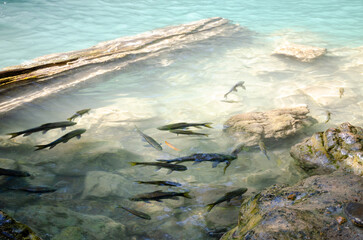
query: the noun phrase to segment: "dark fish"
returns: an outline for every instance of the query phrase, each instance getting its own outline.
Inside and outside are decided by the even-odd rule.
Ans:
[[[344,93],[344,88],[339,88],[340,99],[341,97],[342,99],[342,97]]]
[[[76,112],[76,113],[69,118],[66,119],[69,121],[71,121],[78,117],[80,117],[89,112],[91,109],[83,109]]]
[[[235,197],[240,196],[245,193],[248,189],[246,188],[240,188],[236,190],[227,193],[222,197],[220,198],[215,202],[207,205],[208,208],[207,211],[210,212],[212,208],[216,205],[225,201],[230,202],[231,199]]]
[[[224,169],[224,173],[233,160],[237,159],[237,155],[232,155],[216,153],[196,153],[198,154],[193,154],[188,156],[167,160],[156,160],[158,161],[168,163],[175,163],[179,164],[180,163],[190,161],[195,163],[193,164],[197,164],[204,161],[208,161],[213,162],[212,167],[214,168],[220,163],[226,162],[226,165]]]
[[[145,201],[143,202],[155,201],[162,202],[161,198],[162,199],[169,199],[178,200],[180,196],[181,197],[187,198],[191,199],[191,195],[190,197],[189,192],[184,192],[180,193],[176,192],[163,192],[159,190],[150,193],[140,194],[132,198],[130,198],[130,200],[135,201]]]
[[[176,130],[171,130],[169,131],[178,135],[180,134],[189,135],[203,136],[207,136],[207,138],[209,134],[200,133],[187,130],[175,129]]]
[[[138,132],[151,146],[160,151],[162,151],[162,148],[160,144],[156,142],[153,138],[147,135],[142,132],[135,126],[135,127]]]
[[[87,130],[85,129],[77,129],[75,130],[70,132],[66,134],[54,141],[48,144],[44,145],[36,145],[37,149],[35,151],[43,149],[49,147],[50,150],[58,144],[63,142],[64,143],[68,142],[71,139],[75,137],[76,137],[79,139],[81,138],[81,134],[82,134]]]
[[[157,128],[157,129],[162,130],[169,130],[180,129],[184,129],[189,127],[193,127],[200,128],[202,126],[209,128],[213,128],[209,125],[213,123],[193,123],[179,122],[181,123],[177,123],[165,125]]]
[[[160,162],[128,162],[133,166],[140,165],[153,166],[157,167],[157,171],[158,170],[161,168],[165,168],[169,169],[168,174],[169,174],[173,171],[183,171],[187,170],[187,168],[186,166],[173,164]]]
[[[129,208],[121,206],[118,206],[118,207],[123,209],[138,217],[148,220],[151,220],[151,217],[149,215],[142,212],[138,211],[134,209]]]
[[[0,175],[12,176],[17,177],[29,177],[30,175],[29,173],[22,171],[13,170],[9,169],[0,168]]]
[[[25,187],[11,187],[7,188],[10,190],[14,190],[23,191],[31,193],[49,193],[54,192],[58,189],[54,188],[53,188],[42,186],[27,186]]]
[[[331,118],[331,112],[327,111],[326,110],[327,117],[327,121],[326,119],[325,123],[328,123]]]
[[[165,186],[178,187],[182,185],[182,184],[170,181],[136,181],[137,183],[142,184],[150,184],[154,185]]]
[[[264,141],[259,141],[259,147],[261,151],[266,157],[269,161],[270,159],[270,158],[267,154],[266,148],[264,143],[262,142]]]
[[[24,136],[27,136],[33,133],[42,131],[44,135],[48,130],[59,128],[60,128],[65,131],[66,127],[72,126],[76,124],[75,122],[67,121],[63,121],[61,122],[47,123],[40,126],[22,131],[12,133],[8,133],[7,135],[11,135],[11,138],[17,137],[18,136],[24,134]]]
[[[239,82],[232,87],[224,96],[224,98],[227,98],[228,94],[234,91],[237,92],[237,87],[242,87],[245,91],[246,89],[244,85],[244,81],[241,81]]]

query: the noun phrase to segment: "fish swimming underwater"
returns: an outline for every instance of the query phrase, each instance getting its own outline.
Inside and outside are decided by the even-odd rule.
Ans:
[[[79,139],[81,138],[81,134],[82,134],[87,130],[85,129],[76,129],[66,134],[54,141],[48,144],[42,145],[35,145],[37,146],[34,146],[38,148],[34,151],[36,151],[49,147],[49,149],[51,149],[60,143],[65,143],[69,141],[71,139],[75,137],[76,137]]]
[[[41,186],[28,186],[24,187],[8,187],[9,190],[26,191],[24,192],[35,193],[49,193],[57,191],[57,190],[58,189],[49,187]]]
[[[187,135],[203,136],[207,136],[208,138],[209,134],[195,132],[187,130],[176,129],[174,130],[170,130],[171,133],[174,133],[178,135],[180,134]]]
[[[142,184],[149,184],[161,186],[165,186],[176,187],[183,186],[179,183],[178,183],[170,181],[136,181],[137,183]]]
[[[181,150],[175,147],[171,144],[169,142],[165,141],[165,144],[171,148],[176,151],[180,151]]]
[[[179,122],[181,123],[177,123],[165,125],[157,128],[157,129],[162,130],[167,130],[184,129],[190,127],[202,128],[200,127],[203,126],[209,128],[213,128],[210,125],[213,123],[193,123]]]
[[[27,136],[33,133],[42,131],[44,135],[48,130],[59,128],[60,128],[65,131],[66,127],[72,126],[76,124],[75,122],[67,121],[61,121],[63,122],[59,122],[47,123],[37,127],[21,131],[12,133],[8,133],[7,135],[11,135],[11,138],[14,138],[20,135]]]
[[[241,81],[239,82],[232,87],[224,96],[224,98],[227,98],[228,94],[229,94],[234,91],[237,92],[237,87],[242,87],[245,91],[246,89],[244,85],[244,81]]]
[[[149,215],[142,212],[138,211],[134,209],[129,208],[121,206],[118,206],[118,208],[121,208],[129,212],[134,215],[143,219],[150,220],[151,220],[151,217]]]
[[[245,193],[248,189],[246,188],[240,188],[238,189],[227,193],[222,197],[218,199],[218,200],[213,203],[207,205],[208,208],[207,211],[210,212],[212,208],[216,205],[225,201],[230,202],[231,199],[235,197],[240,196]]]
[[[82,117],[84,114],[89,113],[89,111],[92,109],[83,109],[76,112],[76,113],[69,118],[66,119],[69,121],[71,121],[78,117]]]
[[[326,119],[325,123],[328,123],[331,118],[331,112],[327,111],[326,110],[327,117],[327,121]]]
[[[148,142],[149,144],[157,150],[162,151],[162,148],[160,144],[156,142],[153,138],[147,135],[142,132],[135,126],[136,129],[138,133],[142,136],[144,140]]]
[[[341,99],[344,93],[344,88],[339,88],[339,92],[340,96],[339,94],[340,97]]]
[[[233,160],[237,159],[237,155],[232,155],[217,153],[196,153],[198,154],[193,154],[188,156],[167,160],[160,159],[156,161],[158,161],[168,163],[177,163],[177,164],[188,161],[193,162],[196,164],[206,161],[213,162],[212,167],[214,168],[220,163],[226,163],[226,165],[224,169],[224,173]]]
[[[187,198],[191,199],[192,198],[189,194],[189,192],[180,192],[182,193],[176,192],[163,192],[160,190],[149,193],[146,193],[137,195],[132,198],[129,199],[132,201],[142,201],[146,202],[155,201],[162,202],[162,199],[169,199],[178,200],[180,196],[181,197]]]
[[[157,171],[158,170],[161,168],[165,168],[169,169],[168,175],[169,174],[173,171],[183,171],[187,170],[187,167],[182,165],[178,165],[169,163],[161,162],[129,162],[132,166],[141,165],[149,166],[153,166],[157,167]]]
[[[259,141],[259,147],[261,151],[266,157],[269,161],[270,159],[270,158],[267,154],[266,148],[264,142],[263,141]]]
[[[0,175],[10,176],[19,177],[27,177],[32,176],[29,173],[22,171],[8,169],[2,168],[0,168]]]

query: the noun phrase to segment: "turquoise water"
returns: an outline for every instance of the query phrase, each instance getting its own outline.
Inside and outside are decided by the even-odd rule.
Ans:
[[[70,233],[72,239],[212,239],[206,232],[220,228],[230,228],[236,225],[241,199],[234,199],[230,204],[222,203],[207,214],[205,206],[221,197],[225,192],[247,186],[249,196],[266,187],[276,183],[295,183],[304,176],[294,163],[289,153],[290,147],[316,131],[321,131],[347,121],[354,125],[362,125],[363,99],[363,49],[358,47],[362,45],[362,2],[314,1],[239,2],[235,1],[90,1],[82,4],[78,1],[10,1],[0,7],[0,67],[17,64],[45,54],[85,48],[97,43],[158,28],[216,16],[225,17],[253,31],[242,30],[231,37],[215,37],[129,65],[121,70],[98,76],[46,97],[36,99],[0,116],[0,166],[31,172],[32,178],[15,179],[0,177],[0,207],[12,216],[30,226],[45,239],[52,239],[62,233]],[[187,162],[188,171],[168,173],[164,170],[155,171],[153,167],[130,166],[129,161],[153,161],[157,159],[168,159],[200,152],[231,153],[237,140],[222,131],[224,122],[235,114],[303,105],[309,106],[310,114],[318,123],[291,138],[266,145],[271,160],[267,160],[256,146],[242,151],[224,174],[222,164],[213,169],[210,163],[192,164]],[[283,40],[329,48],[327,55],[309,63],[303,63],[290,58],[271,56],[275,47]],[[5,134],[30,128],[45,123],[65,120],[77,111],[86,108],[91,108],[90,113],[76,120],[77,125],[66,130],[52,130],[45,134],[38,133],[10,140]],[[155,129],[162,125],[179,121],[198,122],[212,122],[213,129],[198,129],[210,137],[178,136]],[[128,201],[133,195],[161,189],[171,191],[189,190],[193,198],[148,203]],[[50,150],[34,151],[34,145],[49,143],[67,132],[78,128],[87,129],[80,140],[73,139]],[[20,186],[25,184],[51,186],[59,189],[54,193],[39,195],[7,190],[8,186]],[[135,184],[139,180],[167,180],[179,182],[183,185],[180,189]],[[162,144],[164,150],[160,152],[147,146],[135,129],[135,125]],[[140,219],[118,208],[120,204],[148,213],[152,217],[151,221]],[[226,102],[223,96],[234,84],[243,80],[247,89],[231,93]],[[166,140],[182,151],[177,152],[165,145]],[[327,110],[331,112],[331,120],[325,124]],[[73,79],[80,75],[70,73],[66,78]],[[33,87],[41,93],[50,89]],[[339,88],[344,88],[344,94],[340,99]]]
[[[188,0],[178,1],[109,1],[91,0],[86,2],[66,0],[62,1],[45,0],[23,1],[12,1],[0,2],[0,68],[21,63],[42,55],[79,49],[89,47],[101,41],[109,40],[128,35],[132,35],[157,28],[184,23],[201,19],[218,16],[229,19],[234,22],[263,34],[270,34],[276,37],[289,33],[303,35],[315,38],[321,46],[334,47],[363,45],[363,2],[359,0],[323,0],[317,1],[311,0],[293,1],[289,0],[275,1],[192,1]]]

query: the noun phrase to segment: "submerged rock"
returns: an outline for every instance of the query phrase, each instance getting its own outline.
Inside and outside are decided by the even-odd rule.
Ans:
[[[224,235],[221,239],[225,240],[230,239],[322,239],[363,239],[363,231],[350,222],[343,223],[342,227],[336,220],[336,216],[344,216],[343,206],[345,202],[353,200],[363,201],[363,186],[361,181],[361,177],[346,173],[341,171],[337,171],[330,175],[318,176],[313,176],[306,179],[291,187],[279,186],[273,186],[250,198],[244,201],[240,210],[239,221],[239,225]],[[287,197],[294,193],[296,196],[295,200]]]
[[[291,43],[286,41],[279,46],[274,50],[273,54],[280,55],[284,55],[286,56],[293,57],[303,62],[309,62],[323,55],[327,52],[327,48],[322,48],[316,47],[297,44]]]
[[[306,126],[312,125],[316,120],[308,116],[309,110],[306,106],[299,106],[301,107],[291,108],[277,109],[266,112],[254,112],[239,114],[232,117],[225,122],[225,132],[238,138],[239,142],[248,146],[257,145],[260,140],[274,140],[289,137],[287,136],[293,135]]]
[[[0,209],[0,239],[10,239],[21,240],[25,239],[34,240],[41,240],[41,238],[36,235],[29,227],[15,220],[8,215],[2,211]]]
[[[345,212],[350,219],[353,223],[360,227],[363,227],[363,204],[354,202],[350,202],[346,205],[345,210]]]
[[[349,123],[343,123],[337,128],[330,128],[323,132],[317,132],[311,137],[304,140],[300,143],[292,147],[290,153],[293,158],[297,160],[298,164],[305,170],[311,174],[316,174],[330,172],[342,168],[348,171],[351,171],[355,174],[363,176],[363,128],[353,126]]]
[[[25,222],[32,222],[33,226],[41,232],[49,236],[53,236],[57,239],[73,234],[71,239],[126,239],[125,232],[125,225],[115,221],[108,217],[100,215],[92,215],[80,213],[60,206],[55,206],[33,205],[33,206],[21,208],[15,214]],[[71,238],[62,238],[60,239],[69,239]],[[82,209],[82,206],[78,207]]]

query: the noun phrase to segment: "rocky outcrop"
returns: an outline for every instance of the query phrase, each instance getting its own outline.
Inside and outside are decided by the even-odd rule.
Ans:
[[[341,168],[345,170],[361,176],[363,176],[363,129],[360,127],[355,127],[348,123],[343,123],[337,128],[330,128],[323,132],[316,133],[311,137],[306,139],[302,142],[292,147],[290,153],[293,158],[297,160],[298,164],[305,170],[311,174],[317,174],[334,171]]]
[[[291,187],[279,186],[273,186],[250,198],[245,200],[240,210],[238,226],[226,233],[221,239],[225,240],[230,239],[297,239],[363,239],[363,229],[354,225],[351,221],[344,221],[349,218],[344,211],[350,201],[359,202],[363,202],[363,183],[361,177],[341,171],[337,171],[329,175],[320,175],[310,177]],[[352,212],[348,214],[355,216],[361,216],[361,209],[349,207]]]
[[[29,227],[15,220],[4,212],[0,210],[0,239],[4,239],[27,240],[41,240],[41,238],[36,235]]]
[[[303,62],[309,62],[323,55],[327,52],[327,49],[323,48],[316,47],[297,44],[291,43],[286,41],[279,46],[274,50],[273,54],[278,55],[282,55],[292,57],[297,59]]]
[[[266,112],[254,112],[239,114],[232,117],[226,121],[224,125],[225,127],[224,131],[228,134],[235,136],[238,139],[239,143],[243,143],[248,146],[257,145],[260,140],[274,140],[284,138],[293,135],[306,126],[312,125],[316,120],[308,116],[309,110],[305,105],[300,107],[292,108],[277,109]]]

